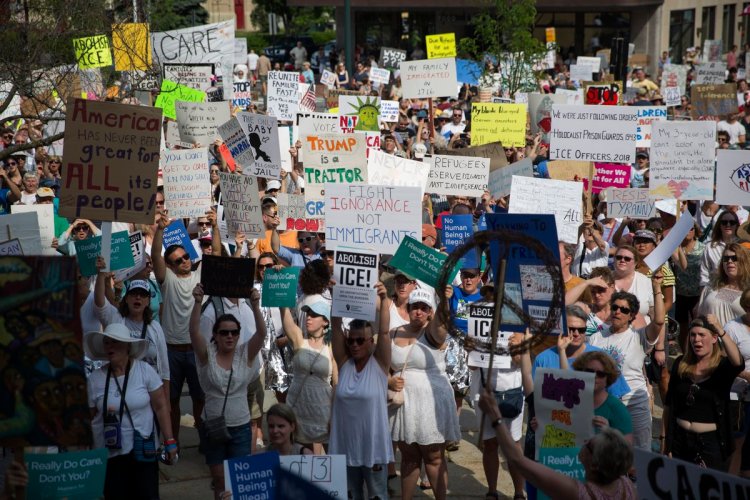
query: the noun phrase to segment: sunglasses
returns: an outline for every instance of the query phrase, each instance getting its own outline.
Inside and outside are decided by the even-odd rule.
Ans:
[[[8,161],[10,162],[7,162],[7,165],[10,166],[16,166],[18,165],[17,162],[13,161],[13,162]]]
[[[615,260],[620,261],[631,262],[633,259],[633,257],[630,257],[622,255],[616,255],[615,258]]]
[[[478,277],[479,275],[474,273],[470,273],[462,272],[460,273],[461,279],[474,279]]]
[[[568,329],[569,333],[577,333],[582,335],[586,333],[586,327],[570,327],[569,325]]]
[[[232,329],[230,330],[222,329],[217,331],[217,334],[223,337],[229,336],[230,335],[236,337],[240,335],[240,330],[238,329]]]
[[[325,252],[321,252],[321,256],[325,258],[334,258],[335,251],[326,251]]]
[[[722,259],[722,263],[738,262],[738,258],[737,255],[723,255],[721,261]]]
[[[594,294],[598,294],[605,293],[607,290],[607,288],[599,287],[591,287],[591,293]]]
[[[52,164],[52,163],[61,164],[61,161],[59,160],[50,160],[49,163]]]
[[[298,242],[301,243],[305,242],[309,242],[315,239],[315,237],[311,236],[306,236],[308,237],[298,238]]]
[[[267,264],[258,264],[258,268],[266,270],[274,267],[274,265],[273,263],[269,263]]]
[[[13,134],[6,134],[2,136],[3,138],[7,139],[11,139],[13,138]]]
[[[685,402],[687,406],[693,406],[695,403],[695,397],[696,393],[700,390],[700,386],[694,383],[690,386]]]
[[[721,226],[725,226],[730,227],[737,225],[737,221],[733,220],[725,219],[719,222]]]
[[[211,168],[210,173],[219,173],[219,170],[217,169],[212,169]]]
[[[89,231],[89,227],[85,225],[79,225],[78,227],[77,225],[74,229],[75,232],[85,231]]]
[[[581,371],[589,373],[593,373],[599,378],[605,378],[607,377],[607,373],[601,370],[588,369],[584,369]]]
[[[347,345],[351,346],[356,344],[356,345],[360,346],[364,344],[368,339],[367,339],[363,337],[359,337],[355,338],[347,338],[346,341]]]
[[[184,254],[181,256],[176,258],[172,261],[172,265],[179,265],[184,261],[189,261],[190,259],[189,255],[188,254]]]
[[[719,138],[718,141],[720,143],[724,143],[728,142],[728,140],[723,138]]]
[[[278,214],[278,212],[269,212],[265,214],[265,215],[269,217],[276,217]]]
[[[634,244],[637,245],[649,244],[649,243],[653,244],[654,243],[653,241],[649,239],[638,238],[634,240]]]
[[[617,305],[614,304],[610,306],[612,312],[615,312],[619,311],[626,315],[628,315],[632,312],[630,308]]]
[[[206,221],[207,222],[197,222],[197,225],[203,227],[205,226],[206,227],[210,226],[210,222]]]

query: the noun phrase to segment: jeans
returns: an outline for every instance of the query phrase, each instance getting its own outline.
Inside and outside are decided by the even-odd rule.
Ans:
[[[388,500],[387,475],[387,464],[379,464],[371,468],[364,466],[347,466],[347,480],[349,492],[353,500],[377,499],[382,500]],[[365,485],[367,489],[367,496],[364,495],[364,489]]]
[[[222,464],[224,460],[249,455],[251,452],[251,438],[250,421],[247,424],[234,427],[227,427],[231,439],[223,444],[217,445],[208,443],[206,436],[201,433],[200,438],[203,444],[202,448],[205,454],[206,465],[215,465]]]

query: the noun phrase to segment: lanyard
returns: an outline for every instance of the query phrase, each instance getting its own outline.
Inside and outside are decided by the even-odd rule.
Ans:
[[[119,421],[122,422],[122,418],[125,407],[125,403],[126,391],[129,378],[130,368],[130,360],[129,360],[126,368],[126,372],[122,388],[120,386],[116,376],[114,377],[115,383],[120,394],[121,399],[119,413]],[[105,386],[105,392],[103,402],[103,413],[108,411],[107,406],[111,373],[112,369],[110,363],[108,370]]]

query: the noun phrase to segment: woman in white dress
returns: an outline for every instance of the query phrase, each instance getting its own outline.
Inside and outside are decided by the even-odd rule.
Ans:
[[[435,307],[433,294],[423,289],[411,291],[408,301],[410,320],[409,324],[390,330],[392,352],[391,359],[391,368],[396,376],[391,379],[391,389],[397,392],[403,392],[403,403],[395,408],[390,415],[391,437],[397,443],[402,455],[401,466],[401,482],[402,498],[408,500],[413,497],[419,475],[420,467],[423,461],[436,499],[446,499],[447,483],[447,465],[444,452],[446,441],[459,441],[461,437],[452,389],[445,371],[445,353],[447,331],[432,320]],[[386,299],[381,308],[381,331],[385,331],[390,323],[390,300]]]

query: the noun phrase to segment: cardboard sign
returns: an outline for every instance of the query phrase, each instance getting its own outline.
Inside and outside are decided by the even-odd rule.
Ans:
[[[323,232],[324,220],[308,217],[307,205],[304,195],[299,195],[280,193],[277,196],[278,206],[278,213],[281,223],[280,228],[287,230],[317,232]]]
[[[594,415],[594,395],[595,374],[581,371],[542,368],[538,368],[534,375],[534,404],[538,426],[536,433],[536,460],[543,465],[580,481],[585,481],[585,471],[583,465],[578,458],[579,451],[594,434],[594,428],[591,422]]]
[[[431,170],[431,166],[429,163],[410,160],[392,155],[387,154],[381,151],[371,151],[367,160],[367,164],[368,184],[373,185],[400,186],[411,186],[420,188],[420,192],[424,193],[426,188]]]
[[[336,74],[326,69],[324,69],[321,75],[320,79],[320,83],[321,83],[329,87],[329,88],[334,86],[337,78]]]
[[[509,214],[554,214],[559,241],[571,243],[576,243],[578,239],[578,228],[583,221],[582,210],[582,196],[583,184],[579,182],[574,182],[524,177],[514,177],[511,186]]]
[[[4,430],[0,443],[4,446],[22,447],[27,446],[87,446],[91,444],[91,431],[81,333],[80,305],[77,288],[77,265],[73,257],[40,257],[0,256],[0,295],[6,303],[0,314],[0,336],[3,340],[7,380],[13,379],[13,385],[4,392],[5,404],[12,409],[0,417],[0,425]]]
[[[407,236],[403,240],[393,256],[388,262],[389,266],[402,271],[410,275],[434,288],[438,286],[440,273],[447,257],[446,254],[425,245],[419,241],[411,237]],[[450,282],[458,271],[457,267],[452,274]]]
[[[179,245],[187,252],[193,262],[200,260],[196,250],[188,234],[182,219],[176,219],[165,228],[163,238],[163,248],[166,249],[173,245]]]
[[[179,134],[181,141],[206,147],[212,144],[215,140],[221,138],[215,128],[231,119],[231,113],[227,102],[175,102],[175,108]]]
[[[506,157],[501,143],[496,142],[480,146],[471,146],[467,148],[452,150],[451,149],[442,151],[442,154],[456,156],[467,156],[484,158],[488,158],[490,161],[490,170],[493,171],[508,165]]]
[[[654,199],[650,198],[647,188],[634,188],[618,189],[610,188],[606,190],[607,208],[607,216],[614,218],[649,219],[657,215]]]
[[[231,101],[233,90],[231,76],[233,72],[234,55],[235,21],[231,19],[217,23],[163,32],[152,33],[153,52],[157,63],[161,65],[181,63],[206,64],[212,63],[221,65],[221,73],[224,77],[222,82],[223,98]]]
[[[232,107],[240,107],[241,109],[245,109],[252,104],[252,82],[233,82],[233,98],[231,102]]]
[[[552,179],[568,181],[582,181],[588,178],[593,169],[591,162],[587,162],[563,160],[556,160],[547,162],[548,171]]]
[[[55,237],[55,224],[54,205],[50,204],[37,204],[33,205],[11,205],[11,213],[15,214],[19,213],[36,212],[39,231],[38,236],[41,246],[41,255],[60,256],[56,249],[52,248],[52,242]]]
[[[510,194],[512,181],[512,176],[533,177],[533,161],[530,157],[525,159],[497,169],[490,171],[488,182],[488,188],[494,199],[505,197]]]
[[[63,160],[63,177],[60,201],[59,214],[72,219],[85,218],[93,220],[129,222],[140,224],[154,224],[155,196],[161,134],[161,111],[155,108],[76,99],[68,103],[66,122],[66,145]]]
[[[402,98],[415,98],[419,99],[443,97],[457,97],[458,91],[456,65],[454,58],[437,59],[400,62],[400,74],[402,82]]]
[[[715,156],[716,125],[713,121],[671,122],[656,122],[652,125],[653,133],[652,138],[649,187],[651,196],[658,199],[713,200],[713,192]]]
[[[365,183],[368,178],[366,152],[365,154],[366,142],[364,136],[353,134],[322,134],[305,136],[302,144],[305,160],[304,168],[305,174],[305,199],[310,200],[324,200],[325,184],[331,183],[342,184]]]
[[[444,33],[446,34],[427,35],[426,38],[427,58],[432,59],[456,57],[456,46],[455,33]]]
[[[622,104],[623,86],[620,80],[615,82],[601,83],[587,82],[583,82],[585,91],[584,94],[584,104],[589,105],[618,105]]]
[[[130,279],[136,274],[146,268],[146,261],[144,257],[145,253],[145,244],[142,233],[139,231],[129,235],[130,247],[134,261],[134,265],[131,267],[118,270],[114,272],[115,277],[115,281],[120,282]]]
[[[24,453],[23,457],[29,476],[28,487],[26,491],[26,497],[40,499],[75,498],[101,498],[103,494],[106,472],[108,452],[105,448],[91,450],[63,453],[40,454]]]
[[[505,290],[505,297],[521,307],[525,314],[529,315],[535,323],[540,324],[551,314],[554,280],[561,280],[560,275],[552,276],[547,272],[542,259],[533,252],[528,252],[525,246],[517,244],[510,244],[507,249],[507,258]],[[553,259],[559,259],[558,232],[553,215],[505,214],[494,214],[486,213],[484,217],[489,231],[500,229],[519,232],[540,241],[552,254]],[[500,330],[514,332],[524,332],[528,324],[515,314],[507,314],[504,306]],[[498,267],[502,256],[506,255],[506,248],[501,247],[501,240],[493,240],[490,245],[490,262],[493,267],[494,275],[498,276]],[[557,333],[566,329],[565,315],[561,314],[559,324],[551,333]],[[559,315],[561,311],[553,311]]]
[[[326,249],[331,250],[340,247],[368,247],[381,253],[394,254],[404,237],[421,235],[421,194],[418,187],[398,187],[357,184],[325,184]]]
[[[603,107],[560,105],[554,104],[552,114],[552,126],[550,150],[550,159],[623,163],[634,163],[635,159],[638,111],[633,107]]]
[[[570,68],[570,79],[576,82],[588,81],[592,80],[593,74],[592,67],[587,65],[575,64],[571,64],[569,70]]]
[[[680,245],[687,234],[694,226],[694,220],[689,215],[680,217],[680,218],[658,245],[649,255],[645,257],[644,262],[652,271],[658,270],[673,254]]]
[[[292,266],[293,267],[287,267],[278,271],[272,268],[265,270],[264,274],[261,301],[262,307],[287,307],[291,308],[296,307],[298,279],[301,268]]]
[[[278,118],[280,120],[286,120],[290,121],[294,120],[299,108],[299,97],[298,93],[299,79],[299,74],[295,72],[273,71],[269,71],[267,83],[268,84],[267,107],[268,115]]]
[[[390,69],[398,69],[401,62],[406,61],[407,55],[407,51],[388,47],[381,47],[379,60],[378,62],[378,66]]]
[[[275,499],[277,487],[277,474],[280,464],[278,452],[272,451],[254,455],[248,455],[224,461],[224,475],[226,483],[225,489],[231,492],[233,498],[239,499],[249,496],[264,497],[268,499]]]
[[[165,203],[165,207],[171,217],[190,218],[196,218],[204,215],[211,205],[211,185],[208,161],[209,155],[207,148],[197,148],[199,149],[165,150],[162,171]]]
[[[696,65],[695,69],[696,75],[696,84],[715,84],[719,85],[725,83],[727,66],[725,62],[715,61]]]
[[[250,168],[254,164],[255,160],[247,134],[243,130],[237,118],[233,117],[228,121],[217,127],[217,130],[234,161],[244,168]]]
[[[189,87],[179,84],[167,79],[163,79],[160,92],[154,104],[154,108],[162,108],[164,116],[173,120],[177,119],[175,106],[177,101],[196,102],[204,102],[206,99],[206,93],[202,91],[193,89]]]
[[[380,100],[378,97],[356,96],[342,96],[339,96],[339,113],[340,127],[344,133],[352,133],[355,131],[380,131],[378,119],[380,112]]]
[[[243,172],[247,175],[262,177],[270,179],[280,179],[281,163],[278,128],[278,121],[275,117],[242,112],[236,115],[239,124],[247,137],[254,160],[249,171]]]
[[[506,147],[525,146],[526,121],[526,105],[520,104],[472,103],[471,121],[472,125],[471,143],[477,146],[499,141]]]
[[[255,259],[224,257],[209,255],[203,255],[201,261],[201,281],[205,295],[235,298],[249,298],[253,288],[255,272]]]
[[[102,236],[95,236],[81,240],[76,240],[74,243],[76,250],[76,256],[80,269],[82,276],[94,276],[99,273],[96,264],[97,259],[102,253]],[[130,239],[127,230],[111,234],[111,240],[109,270],[113,271],[132,267],[135,264],[130,245]]]
[[[467,335],[475,342],[474,347],[468,357],[468,363],[470,367],[489,368],[491,333],[491,325],[494,312],[494,303],[476,303],[468,304],[468,322]],[[508,351],[511,332],[498,331],[496,345],[496,353],[493,363],[493,368],[510,369],[512,358]],[[507,318],[514,314],[509,307],[504,305],[502,313],[503,318]]]
[[[335,253],[333,278],[336,284],[333,288],[331,315],[336,317],[360,319],[368,321],[375,321],[377,295],[374,287],[379,278],[378,261],[378,252],[359,249],[339,248]]]
[[[243,175],[219,172],[223,206],[230,234],[235,234],[239,231],[243,232],[247,238],[265,238],[265,227],[263,222],[257,181],[255,177]]]
[[[726,150],[720,149],[716,151],[717,158],[716,181],[716,194],[715,198],[716,202],[722,205],[740,205],[747,204],[750,197],[750,159],[747,152],[739,150]]]
[[[381,100],[380,105],[380,119],[384,122],[397,122],[399,114],[399,101]]]
[[[647,148],[651,147],[652,124],[655,121],[667,121],[667,111],[666,106],[638,106],[638,117],[636,137],[636,148]]]
[[[369,73],[370,75],[370,81],[375,84],[386,85],[390,82],[390,72],[388,69],[378,68],[371,68]]]
[[[737,87],[735,83],[718,85],[695,85],[691,86],[691,102],[692,106],[691,113],[692,120],[697,120],[703,117],[721,117],[727,114],[737,113],[738,109],[736,90]]]
[[[5,256],[23,256],[23,249],[19,239],[15,238],[10,240],[6,241],[0,243],[0,257]]]
[[[207,92],[212,86],[212,78],[214,77],[215,67],[213,64],[163,64],[163,79],[169,80],[192,89]]]
[[[95,68],[112,66],[112,56],[109,41],[107,35],[98,35],[90,37],[73,39],[76,61],[81,69]]]
[[[482,196],[487,186],[489,174],[490,162],[488,158],[482,158],[458,156],[435,155],[431,159],[431,167],[426,192],[431,193],[449,195],[461,194],[462,195],[478,197]]]
[[[152,51],[149,27],[149,23],[120,23],[112,25],[112,46],[114,54],[114,63],[116,71],[149,70],[152,66]]]

